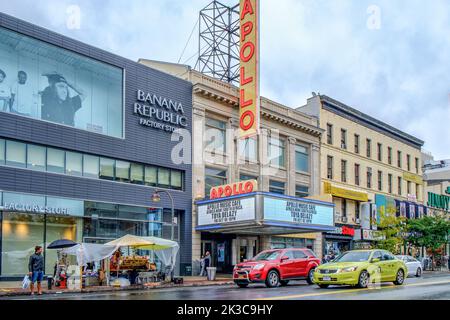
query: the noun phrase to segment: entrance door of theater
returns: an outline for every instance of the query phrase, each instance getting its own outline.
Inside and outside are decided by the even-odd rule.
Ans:
[[[240,263],[253,258],[258,253],[257,250],[257,237],[243,237],[241,236],[236,239],[237,248],[236,253],[234,257],[234,263]]]

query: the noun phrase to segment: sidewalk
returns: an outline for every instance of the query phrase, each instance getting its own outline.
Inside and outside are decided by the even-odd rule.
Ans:
[[[152,283],[141,285],[137,285],[124,288],[106,287],[91,287],[77,290],[73,290],[54,288],[51,290],[47,290],[47,281],[42,282],[43,294],[66,294],[81,293],[110,292],[125,291],[148,290],[170,288],[198,287],[213,286],[221,286],[234,284],[231,276],[221,276],[214,281],[209,281],[204,277],[183,277],[183,284],[163,283]],[[31,295],[29,289],[22,289],[22,281],[18,282],[0,282],[0,299],[3,297]]]

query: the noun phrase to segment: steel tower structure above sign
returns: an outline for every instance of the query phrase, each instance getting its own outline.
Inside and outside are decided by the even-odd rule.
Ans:
[[[231,7],[225,5],[217,1],[212,1],[210,4],[200,11],[199,24],[199,56],[195,68],[199,72],[209,75],[222,81],[238,85],[240,73],[239,71],[240,63],[239,57],[240,43],[240,33],[239,4]]]

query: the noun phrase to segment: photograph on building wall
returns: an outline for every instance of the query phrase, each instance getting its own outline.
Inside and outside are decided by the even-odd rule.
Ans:
[[[122,137],[123,107],[123,73],[121,69],[45,43],[3,28],[0,32],[0,111],[51,122],[116,137]]]

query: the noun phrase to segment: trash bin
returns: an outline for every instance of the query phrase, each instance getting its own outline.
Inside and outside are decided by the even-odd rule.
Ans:
[[[208,267],[207,270],[207,279],[210,281],[214,281],[216,278],[216,272],[217,268],[215,267]]]
[[[48,278],[47,276],[48,290],[52,290],[53,281],[53,277],[49,276]]]

